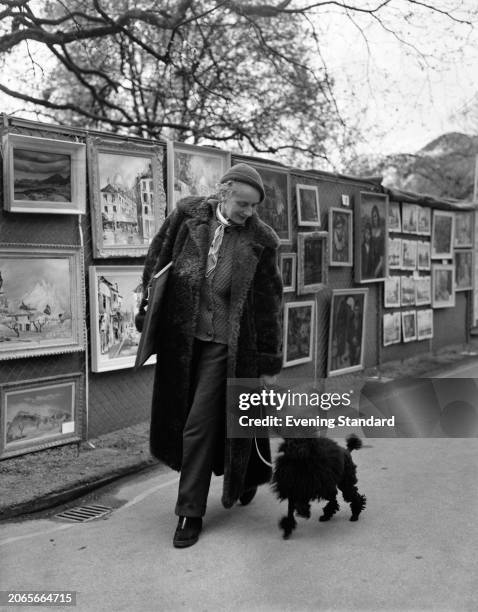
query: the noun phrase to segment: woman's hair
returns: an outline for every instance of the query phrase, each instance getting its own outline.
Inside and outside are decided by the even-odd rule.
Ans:
[[[215,189],[215,194],[220,202],[224,202],[231,194],[233,189],[233,185],[234,181],[230,180],[223,183],[216,184]]]

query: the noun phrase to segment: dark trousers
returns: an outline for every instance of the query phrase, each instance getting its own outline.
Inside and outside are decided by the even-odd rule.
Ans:
[[[183,432],[183,454],[177,502],[175,512],[179,516],[199,517],[205,514],[217,439],[218,435],[224,435],[223,430],[226,396],[227,354],[227,345],[195,339],[194,343],[192,381],[190,401],[191,408]]]

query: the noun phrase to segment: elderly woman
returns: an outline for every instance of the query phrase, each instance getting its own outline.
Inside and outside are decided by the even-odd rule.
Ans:
[[[153,455],[181,473],[175,511],[179,518],[173,541],[174,547],[183,548],[196,543],[202,528],[212,472],[223,475],[222,505],[228,509],[239,499],[243,505],[251,501],[259,485],[270,480],[270,468],[262,459],[270,459],[269,440],[257,439],[257,448],[251,439],[235,439],[226,437],[226,378],[261,378],[264,383],[271,384],[282,366],[281,343],[282,283],[278,265],[278,238],[274,231],[260,220],[256,210],[265,197],[264,187],[258,171],[241,162],[230,168],[221,179],[218,191],[214,196],[184,198],[167,218],[152,242],[146,258],[143,276],[143,296],[152,276],[172,260],[172,264],[162,307],[151,415],[150,446]],[[141,308],[137,326],[141,327]]]

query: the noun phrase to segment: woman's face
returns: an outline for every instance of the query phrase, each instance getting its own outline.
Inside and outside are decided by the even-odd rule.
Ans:
[[[378,211],[374,208],[372,211],[372,224],[375,228],[376,227],[379,225],[379,218]]]
[[[260,199],[260,193],[253,187],[245,183],[238,182],[234,182],[229,195],[222,204],[222,211],[225,216],[234,223],[242,225],[253,214]]]

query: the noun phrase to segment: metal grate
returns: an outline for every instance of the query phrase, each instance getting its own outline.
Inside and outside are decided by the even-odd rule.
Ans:
[[[100,505],[89,505],[85,506],[80,506],[66,510],[56,515],[55,518],[77,523],[90,521],[104,516],[108,514],[112,511],[112,508]]]

